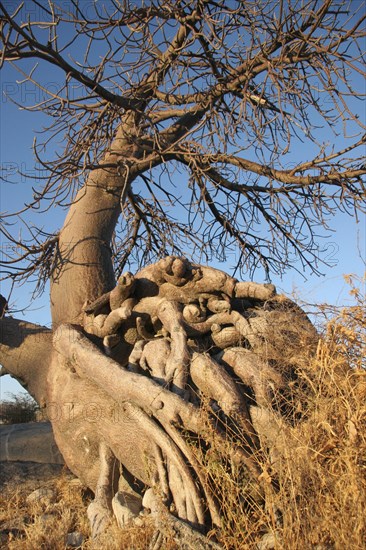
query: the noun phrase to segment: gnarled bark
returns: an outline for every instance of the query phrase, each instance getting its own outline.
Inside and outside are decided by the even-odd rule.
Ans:
[[[295,348],[301,338],[313,339],[315,334],[304,314],[293,304],[276,295],[273,286],[240,283],[219,270],[193,265],[183,258],[169,257],[134,275],[124,273],[114,288],[86,303],[77,316],[78,324],[63,323],[53,333],[53,350],[51,354],[51,331],[42,334],[42,345],[34,346],[32,330],[39,334],[39,328],[28,325],[19,345],[22,365],[26,359],[34,362],[41,349],[44,357],[42,375],[47,371],[47,392],[44,398],[44,386],[32,390],[37,399],[44,399],[57,443],[69,468],[97,495],[88,512],[95,537],[111,520],[113,494],[117,493],[120,478],[130,482],[131,477],[138,480],[141,496],[149,486],[163,506],[197,530],[221,525],[220,504],[215,497],[215,489],[205,469],[206,455],[217,452],[236,468],[251,479],[251,492],[247,499],[264,499],[260,462],[256,457],[262,445],[268,445],[268,426],[262,425],[257,411],[262,411],[262,419],[279,415],[272,408],[273,393],[286,385],[286,370],[291,371],[291,361],[268,363],[268,340],[276,329],[281,332],[286,315],[292,321],[283,342],[288,349],[290,340]],[[25,381],[37,378],[34,371],[24,372],[14,350],[8,354],[7,369]],[[3,326],[21,327],[21,323],[11,319],[2,319]],[[34,351],[29,356],[28,347]]]

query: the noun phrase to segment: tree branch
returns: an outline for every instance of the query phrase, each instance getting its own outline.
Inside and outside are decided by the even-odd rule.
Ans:
[[[48,329],[42,326],[19,320],[9,317],[0,318],[0,362],[5,370],[1,375],[9,374],[20,382],[23,386],[36,400],[41,407],[45,405],[46,401],[46,389],[47,373],[51,357],[52,349],[52,332]]]

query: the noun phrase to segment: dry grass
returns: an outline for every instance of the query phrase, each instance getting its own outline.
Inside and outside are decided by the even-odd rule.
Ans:
[[[147,522],[145,527],[132,527],[122,532],[116,525],[112,525],[104,539],[99,540],[96,546],[89,538],[90,532],[86,512],[91,496],[80,484],[66,472],[58,476],[36,484],[29,482],[14,484],[7,484],[0,494],[0,523],[2,535],[0,547],[9,550],[17,550],[21,548],[25,550],[43,549],[48,550],[63,550],[66,546],[66,534],[73,532],[78,532],[84,535],[84,542],[81,548],[86,549],[107,548],[111,550],[119,550],[123,548],[132,548],[138,550],[142,550],[148,547],[148,542],[155,528]],[[26,497],[34,490],[35,486],[42,486],[43,489],[52,488],[56,494],[55,502],[27,502]]]
[[[63,474],[56,477],[51,476],[45,481],[36,483],[32,480],[6,484],[1,493],[1,512],[0,516],[3,548],[14,550],[20,547],[29,550],[37,548],[51,548],[60,549],[65,547],[65,534],[76,529],[88,533],[88,527],[85,520],[85,506],[82,500],[80,486],[73,486],[69,476]],[[56,492],[56,499],[52,503],[44,501],[30,503],[25,499],[36,487],[51,488]],[[9,530],[7,542],[4,535]]]
[[[273,411],[272,420],[280,428],[274,447],[266,449],[258,459],[262,469],[262,482],[266,496],[266,506],[253,495],[249,505],[247,495],[254,490],[249,481],[238,472],[228,470],[219,454],[211,453],[206,464],[207,476],[214,485],[223,510],[223,529],[216,534],[224,548],[241,550],[257,548],[256,544],[272,533],[276,548],[289,550],[317,549],[361,550],[366,548],[366,372],[362,365],[364,354],[365,313],[361,294],[353,288],[356,305],[343,310],[328,323],[324,334],[318,344],[316,356],[309,359],[308,349],[298,350],[296,377],[292,384],[295,413],[285,422]],[[72,484],[66,474],[47,482],[58,492],[55,503],[46,505],[26,503],[26,496],[32,489],[26,485],[8,486],[2,493],[0,522],[3,532],[7,525],[13,526],[1,547],[11,549],[65,549],[65,534],[77,530],[85,535],[84,548],[92,548],[86,517],[87,497],[80,486]],[[98,543],[98,548],[115,549],[146,549],[154,527],[150,523],[121,532],[113,526],[106,539]],[[175,542],[169,541],[164,548],[176,548]]]
[[[258,457],[263,473],[263,480],[268,482],[266,492],[266,506],[252,505],[249,510],[245,502],[239,503],[245,489],[236,479],[223,476],[215,481],[220,487],[220,496],[225,495],[226,499],[224,506],[226,520],[221,541],[225,547],[235,549],[254,548],[263,533],[272,533],[276,540],[275,549],[319,549],[360,550],[366,548],[366,385],[365,353],[366,315],[364,298],[360,290],[353,286],[352,292],[356,302],[354,306],[342,309],[327,323],[325,333],[318,343],[316,357],[309,357],[308,348],[298,350],[298,356],[293,363],[296,370],[296,380],[292,382],[293,407],[286,408],[295,412],[285,423],[274,413],[272,419],[279,429],[275,446],[262,457]]]

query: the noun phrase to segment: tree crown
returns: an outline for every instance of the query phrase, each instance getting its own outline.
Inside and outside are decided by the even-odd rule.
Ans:
[[[318,254],[316,237],[320,227],[327,227],[329,217],[340,209],[353,214],[365,211],[365,199],[362,122],[358,114],[358,100],[362,98],[361,77],[364,73],[364,7],[361,2],[302,0],[263,0],[256,2],[197,0],[192,2],[167,0],[132,2],[68,2],[33,3],[37,9],[29,13],[22,4],[15,8],[1,3],[2,63],[12,64],[23,76],[23,84],[33,82],[42,90],[43,100],[26,108],[45,113],[50,121],[43,143],[34,142],[35,159],[48,171],[44,182],[37,181],[33,201],[23,208],[34,210],[51,206],[68,207],[90,176],[104,170],[119,177],[121,221],[112,240],[114,265],[118,273],[131,261],[141,263],[184,250],[200,260],[224,256],[231,247],[239,248],[237,267],[251,273],[260,266],[268,276],[286,270],[294,255],[313,270]],[[23,254],[5,261],[8,276],[21,280],[35,273],[44,281],[54,268],[60,234],[50,235],[30,227],[30,243],[22,242]],[[42,66],[53,66],[62,79],[58,90],[48,91]],[[5,213],[2,232],[9,241],[18,241],[6,224],[15,213]],[[47,160],[42,152],[56,145],[56,153]]]

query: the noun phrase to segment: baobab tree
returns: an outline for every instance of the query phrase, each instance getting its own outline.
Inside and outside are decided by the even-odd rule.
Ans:
[[[270,415],[284,413],[272,397],[276,388],[286,392],[286,379],[293,374],[292,356],[303,346],[313,344],[314,330],[296,305],[277,295],[273,285],[241,281],[197,262],[237,249],[237,269],[249,279],[261,268],[267,277],[290,266],[293,255],[312,270],[318,257],[316,234],[339,209],[355,216],[365,210],[362,120],[356,113],[363,71],[364,6],[360,2],[297,0],[226,1],[222,0],[165,1],[50,2],[31,2],[37,9],[27,13],[27,3],[1,3],[1,64],[10,64],[21,73],[23,85],[32,82],[42,91],[40,102],[27,108],[47,114],[50,121],[43,143],[34,142],[34,153],[48,177],[35,185],[33,200],[15,212],[4,213],[1,232],[16,251],[4,261],[4,273],[16,283],[37,275],[39,289],[50,279],[52,331],[4,314],[2,321],[1,362],[6,371],[21,381],[51,417],[56,440],[68,466],[96,493],[89,510],[94,535],[98,535],[110,517],[113,494],[136,491],[150,510],[163,507],[194,528],[207,529],[221,522],[220,503],[204,466],[214,447],[227,456],[228,473],[239,467],[251,480],[246,502],[265,500],[259,456],[265,433],[270,447]],[[28,237],[19,242],[10,225],[17,216],[53,207],[67,211],[63,227],[53,235],[28,225]],[[50,66],[61,77],[59,89],[48,90],[44,69]],[[125,269],[132,265],[143,267],[135,276]],[[339,140],[341,130],[352,138]]]

